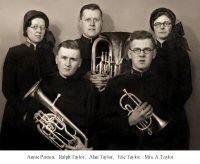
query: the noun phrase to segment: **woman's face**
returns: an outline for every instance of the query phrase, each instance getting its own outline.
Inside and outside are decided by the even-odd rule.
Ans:
[[[27,26],[27,31],[28,39],[34,44],[36,44],[42,41],[43,40],[46,28],[45,25],[45,21],[41,18],[35,18],[31,20],[31,24],[28,28]]]
[[[161,15],[161,16],[157,18],[154,22],[153,27],[154,25],[154,32],[156,37],[158,41],[165,41],[168,37],[171,32],[172,28],[172,23],[170,18],[165,15]]]

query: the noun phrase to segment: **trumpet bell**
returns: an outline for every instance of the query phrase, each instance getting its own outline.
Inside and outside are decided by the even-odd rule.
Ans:
[[[163,129],[167,126],[169,122],[162,119],[153,113],[152,116],[157,122],[158,126],[158,131],[162,130]]]

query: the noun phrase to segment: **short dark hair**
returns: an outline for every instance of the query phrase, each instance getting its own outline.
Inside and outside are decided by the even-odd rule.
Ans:
[[[130,34],[129,40],[129,44],[134,40],[138,39],[141,40],[146,39],[150,39],[151,40],[154,47],[155,47],[156,43],[154,38],[152,34],[152,33],[149,32],[144,30],[140,30],[142,31],[135,31]]]
[[[78,50],[80,53],[80,48],[78,42],[75,40],[68,40],[61,42],[58,46],[57,53],[61,47],[71,49]],[[80,55],[81,57],[81,52]]]
[[[95,4],[88,4],[86,5],[85,5],[81,8],[80,13],[80,20],[82,18],[84,10],[88,9],[89,10],[99,10],[101,14],[101,18],[103,14],[101,8],[100,9],[99,5]]]

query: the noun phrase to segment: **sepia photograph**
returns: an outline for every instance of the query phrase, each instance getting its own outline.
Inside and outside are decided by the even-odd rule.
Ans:
[[[100,0],[0,0],[0,19],[2,23],[0,33],[0,155],[2,159],[10,161],[43,162],[81,162],[86,161],[90,163],[99,162],[125,162],[129,163],[133,161],[155,163],[169,160],[169,163],[186,161],[194,158],[200,161],[197,157],[200,153],[200,103],[199,99],[200,93],[200,13],[199,9],[200,1],[196,0]],[[14,158],[9,157],[14,154]]]

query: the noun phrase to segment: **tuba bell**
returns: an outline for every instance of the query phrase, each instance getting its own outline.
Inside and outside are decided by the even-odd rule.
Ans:
[[[126,47],[126,42],[130,34],[131,33],[125,32],[103,32],[105,33],[101,33],[100,37],[95,40],[92,46],[91,68],[91,72],[94,74],[102,74],[110,76],[108,77],[113,77],[121,73],[121,66],[123,59],[124,55],[125,57]]]
[[[56,101],[61,95],[59,93],[56,99],[52,102],[46,97],[40,88],[40,81],[37,81],[32,87],[25,95],[24,98],[25,100],[28,96],[34,98],[46,107],[52,112],[50,113],[44,113],[44,112],[40,110],[36,113],[34,115],[34,119],[36,123],[37,129],[40,133],[44,136],[60,150],[64,150],[68,149],[69,150],[73,148],[76,148],[77,142],[77,138],[79,138],[83,143],[86,148],[88,144],[88,140],[84,133],[73,124],[58,108],[54,105]]]
[[[123,109],[127,111],[128,111],[128,116],[132,113],[135,108],[141,106],[142,102],[140,99],[133,94],[132,93],[128,93],[126,89],[123,89],[124,94],[121,97],[119,101],[119,103],[122,109]],[[151,129],[152,123],[152,119],[154,119],[157,123],[158,127],[158,131],[164,128],[168,123],[168,122],[163,120],[153,113],[151,117],[142,122],[138,123],[136,126],[138,129],[142,131],[146,131],[150,136],[151,134],[152,136],[153,132]],[[130,99],[132,103],[136,105],[136,107],[134,108],[129,104],[125,104],[124,101],[125,97],[126,98]]]

